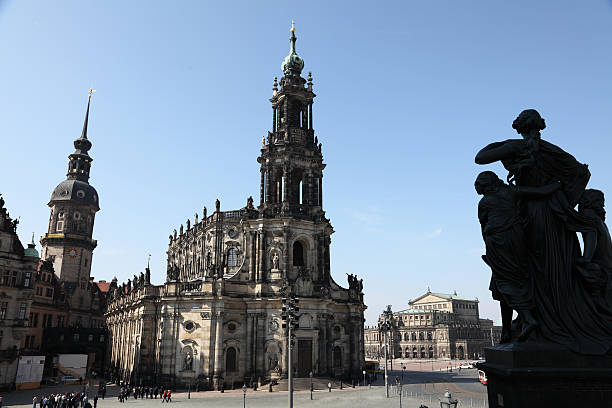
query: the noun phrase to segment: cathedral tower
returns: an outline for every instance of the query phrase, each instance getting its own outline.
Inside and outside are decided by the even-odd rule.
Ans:
[[[307,80],[301,77],[304,62],[296,52],[296,40],[295,31],[292,26],[290,41],[290,53],[283,61],[281,67],[285,75],[280,79],[280,91],[275,77],[273,87],[273,96],[270,100],[273,111],[272,131],[268,133],[267,140],[263,140],[261,154],[257,161],[261,164],[260,211],[267,217],[281,214],[285,216],[296,216],[313,220],[322,218],[322,172],[324,167],[320,144],[314,134],[312,105],[315,95],[312,89],[312,77],[310,73]]]
[[[86,290],[90,276],[92,253],[98,243],[92,237],[95,214],[99,210],[98,195],[94,187],[89,184],[89,179],[92,159],[88,153],[92,145],[87,136],[89,111],[92,91],[90,92],[82,133],[80,137],[74,141],[75,152],[69,155],[69,162],[67,176],[54,190],[48,205],[51,209],[49,221],[48,232],[41,238],[42,250],[42,259],[51,259],[56,274],[61,281],[74,283],[76,287],[82,290]]]

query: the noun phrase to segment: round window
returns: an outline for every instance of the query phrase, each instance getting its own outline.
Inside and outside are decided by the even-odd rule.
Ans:
[[[229,331],[233,331],[236,330],[236,325],[233,323],[229,323],[228,325],[228,329]]]
[[[238,235],[235,229],[230,229],[228,232],[228,234],[230,238],[234,238]]]
[[[77,197],[80,198],[84,198],[85,196],[85,192],[82,190],[78,190],[77,193]]]
[[[81,216],[79,212],[75,212],[73,217],[74,217],[75,220],[80,220],[81,218]]]
[[[185,330],[189,331],[193,331],[195,327],[195,325],[192,321],[188,321],[184,323]]]

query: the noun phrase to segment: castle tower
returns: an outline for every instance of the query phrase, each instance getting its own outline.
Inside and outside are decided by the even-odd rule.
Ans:
[[[295,30],[292,26],[290,41],[290,53],[283,61],[281,67],[285,75],[280,79],[280,91],[275,77],[273,87],[273,96],[270,100],[273,111],[272,131],[268,133],[267,140],[262,140],[261,156],[257,159],[261,166],[260,204],[259,208],[265,217],[274,216],[279,213],[286,216],[294,215],[309,219],[321,219],[323,215],[322,208],[322,172],[324,167],[320,144],[314,134],[312,105],[315,95],[312,89],[312,77],[309,72],[307,81],[300,76],[305,62],[296,52],[296,41]]]
[[[92,145],[87,136],[89,114],[92,90],[90,89],[86,113],[82,133],[80,137],[74,141],[75,152],[69,155],[69,162],[67,176],[54,190],[48,205],[51,209],[49,221],[48,232],[41,238],[42,250],[42,259],[52,261],[55,273],[61,281],[74,283],[81,290],[86,291],[90,276],[92,253],[98,243],[92,237],[95,214],[99,210],[98,195],[94,187],[89,184],[89,179],[92,159],[88,153]]]

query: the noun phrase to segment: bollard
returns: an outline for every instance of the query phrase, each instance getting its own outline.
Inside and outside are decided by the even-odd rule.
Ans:
[[[341,379],[340,384],[340,388],[342,391],[343,387],[343,384]]]
[[[273,392],[273,387],[272,389],[273,385],[272,387],[272,382],[270,382],[269,385],[269,392]]]

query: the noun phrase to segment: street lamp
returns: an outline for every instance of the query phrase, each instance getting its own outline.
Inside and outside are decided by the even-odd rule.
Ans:
[[[406,366],[402,364],[402,375],[401,380],[403,383],[403,379],[406,368]]]
[[[289,408],[293,408],[293,369],[292,354],[293,338],[292,329],[298,327],[299,298],[293,296],[289,298],[281,298],[282,306],[281,320],[283,321],[282,328],[287,330],[287,350],[288,380],[288,404]]]
[[[399,390],[399,407],[402,408],[402,386],[401,382],[398,386]]]
[[[366,384],[366,380],[365,378],[366,374],[366,370],[364,370],[362,371],[363,377],[363,386],[367,385]]]
[[[440,403],[441,408],[456,408],[458,404],[458,400],[455,398],[451,398],[451,395],[447,388],[444,397],[447,400],[441,400]]]
[[[312,381],[313,377],[313,373],[311,370],[309,374],[310,380],[310,398],[312,401],[313,397],[313,383]]]
[[[379,330],[383,332],[384,340],[384,346],[385,368],[384,382],[385,384],[386,398],[389,398],[388,373],[388,353],[387,332],[390,328],[390,321],[392,316],[391,305],[388,305],[386,310],[383,313],[383,321],[379,323]]]
[[[243,392],[243,408],[247,407],[246,406],[246,395],[247,387],[245,383],[242,388]]]

